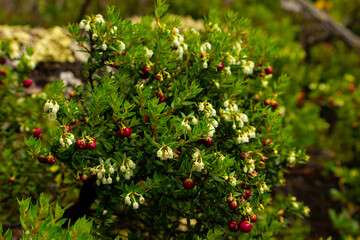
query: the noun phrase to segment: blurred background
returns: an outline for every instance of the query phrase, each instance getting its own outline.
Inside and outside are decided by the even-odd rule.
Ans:
[[[293,194],[311,208],[310,217],[301,221],[294,221],[289,233],[283,233],[283,239],[313,239],[326,238],[330,236],[334,239],[360,239],[360,154],[360,96],[359,91],[360,79],[360,0],[235,0],[168,0],[170,13],[182,16],[184,25],[201,27],[201,20],[212,8],[225,13],[230,8],[249,20],[268,37],[272,38],[279,52],[273,65],[275,78],[286,72],[292,81],[282,89],[283,93],[278,99],[280,109],[285,116],[285,121],[293,126],[294,140],[299,148],[306,148],[310,158],[309,164],[305,166],[296,166],[286,174],[287,186],[275,189],[274,193]],[[110,0],[80,0],[76,1],[64,0],[0,0],[0,39],[11,38],[15,43],[11,46],[16,50],[29,45],[34,47],[37,66],[32,76],[39,88],[53,78],[59,78],[61,72],[68,71],[81,80],[81,56],[75,54],[76,49],[60,28],[70,22],[79,22],[86,14],[97,13],[105,14],[106,4],[115,5],[126,19],[153,13],[153,0],[134,0],[130,1]]]

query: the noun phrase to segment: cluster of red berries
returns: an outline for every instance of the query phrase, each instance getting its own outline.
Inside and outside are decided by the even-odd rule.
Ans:
[[[54,164],[56,161],[54,157],[50,155],[46,157],[43,155],[39,155],[38,158],[37,158],[40,163],[45,164]]]
[[[87,138],[77,139],[75,143],[75,144],[80,150],[84,150],[87,149],[91,150],[95,149],[97,145],[96,144],[96,139],[93,137],[85,137]]]
[[[238,222],[235,220],[230,220],[228,223],[229,230],[232,232],[239,232],[237,231],[241,230],[246,233],[248,233],[252,231],[252,226],[250,222],[249,221],[243,220],[242,220],[239,222]],[[257,221],[257,217],[256,216],[254,217],[250,217],[250,221],[253,219],[255,223]]]
[[[32,133],[33,133],[33,136],[38,139],[41,139],[42,141],[43,136],[42,138],[41,129],[39,128],[35,128]]]
[[[276,108],[278,105],[278,104],[275,100],[271,100],[265,99],[264,101],[264,105],[267,106],[271,105],[272,108]]]

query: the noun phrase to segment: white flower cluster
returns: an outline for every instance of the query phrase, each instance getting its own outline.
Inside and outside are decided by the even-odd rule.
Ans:
[[[129,158],[125,158],[123,161],[121,168],[120,166],[120,171],[126,174],[124,176],[126,180],[129,180],[133,175],[133,169],[137,168],[136,167],[136,164],[130,159]]]
[[[145,56],[149,59],[153,56],[153,52],[150,48],[149,50],[146,46],[144,46],[145,54]]]
[[[254,62],[250,61],[248,61],[242,60],[241,62],[243,69],[243,71],[245,74],[249,74],[248,75],[253,73],[254,66],[255,66]]]
[[[62,134],[59,141],[62,147],[65,148],[69,148],[69,146],[73,144],[75,141],[74,135],[70,133],[65,133],[63,134]]]
[[[204,168],[205,164],[203,163],[202,158],[200,152],[200,150],[199,149],[195,149],[195,151],[192,156],[192,159],[194,162],[192,166],[191,172],[192,171],[196,171],[201,172]]]
[[[178,28],[174,28],[172,33],[173,39],[171,46],[177,49],[177,53],[178,55],[177,59],[180,60],[184,59],[183,58],[183,53],[188,50],[188,46],[185,42],[184,44],[184,38],[180,33],[179,29]]]
[[[157,152],[157,157],[161,159],[162,160],[172,159],[173,157],[173,151],[170,147],[166,146],[162,146]]]
[[[216,115],[216,111],[213,107],[211,103],[205,102],[200,102],[198,106],[199,111],[204,111],[207,118],[208,117],[215,117]]]
[[[250,139],[256,137],[256,128],[252,126],[249,126],[247,131],[243,131],[239,130],[237,132],[237,136],[238,136],[236,140],[238,144],[245,143],[249,142]]]
[[[251,157],[247,157],[249,158],[246,158],[245,163],[245,165],[243,169],[244,173],[250,173],[254,172],[255,168],[255,162]]]
[[[111,175],[112,174],[116,171],[117,171],[116,166],[116,164],[111,164],[110,158],[109,160],[108,158],[105,162],[101,159],[99,160],[100,164],[94,168],[91,169],[92,173],[92,174],[97,176],[97,178],[96,182],[97,186],[100,186],[101,183],[105,185],[106,184],[112,184],[113,182]],[[117,174],[116,181],[119,181],[120,179],[118,175]]]
[[[221,115],[224,117],[225,121],[230,122],[232,121],[233,123],[232,129],[233,127],[234,131],[237,127],[237,126],[241,128],[244,126],[244,123],[248,122],[248,116],[243,113],[241,113],[239,112],[237,104],[229,100],[226,100],[224,103],[225,110],[223,110],[221,111]]]
[[[289,163],[290,166],[292,166],[296,164],[296,161],[295,152],[290,152],[290,153],[287,159]]]
[[[55,120],[57,117],[57,113],[59,110],[59,106],[56,101],[51,100],[47,100],[47,101],[44,106],[44,112],[47,113],[48,113],[48,119],[51,120]]]
[[[264,191],[268,191],[269,189],[267,185],[265,185],[267,184],[263,182],[261,183],[260,184],[260,188],[259,189],[261,194],[265,193],[264,192]]]
[[[211,50],[212,47],[210,43],[209,42],[205,42],[207,43],[202,44],[200,48],[201,52],[201,58],[203,61],[203,68],[206,69],[208,68],[208,62],[207,64],[208,58],[208,53],[205,51],[210,50]]]
[[[218,160],[222,161],[226,158],[225,157],[222,153],[218,152],[215,152],[214,155],[215,159],[220,159]]]
[[[191,119],[192,124],[196,125],[198,123],[198,119],[197,121],[196,117],[192,116],[187,116],[189,117],[185,117],[181,123],[181,126],[184,127],[185,132],[186,131],[191,131],[192,128],[191,127],[189,123],[189,119]]]
[[[235,177],[231,176],[224,176],[224,178],[225,180],[230,182],[231,185],[235,187],[237,184],[237,179]]]
[[[82,29],[83,29],[87,32],[89,32],[90,31],[92,26],[91,24],[91,20],[89,17],[88,19],[84,20],[86,19],[81,20],[79,24],[79,28]],[[94,18],[93,20],[95,23],[99,23],[104,24],[105,22],[105,21],[102,15],[101,14],[97,14]]]
[[[140,194],[133,192],[129,192],[126,196],[124,200],[126,205],[131,206],[132,204],[133,209],[138,209],[139,207],[139,205],[135,198],[136,195],[137,197],[138,195],[139,199],[140,204],[144,204],[145,202],[145,201],[144,197]]]
[[[235,50],[236,55],[240,55],[239,54],[242,49],[241,44],[240,42],[235,42],[235,43],[233,47],[234,51]]]

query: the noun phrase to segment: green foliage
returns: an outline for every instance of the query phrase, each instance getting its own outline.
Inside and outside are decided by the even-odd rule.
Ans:
[[[75,224],[65,229],[62,226],[66,223],[66,219],[62,218],[65,210],[61,208],[58,204],[50,203],[51,198],[41,194],[36,204],[32,204],[30,198],[18,200],[20,211],[20,221],[23,228],[22,233],[22,239],[41,239],[45,238],[56,239],[93,239],[90,233],[92,222],[87,220],[85,217],[78,219]],[[10,229],[2,236],[2,225],[0,225],[0,237],[7,240],[12,238]]]

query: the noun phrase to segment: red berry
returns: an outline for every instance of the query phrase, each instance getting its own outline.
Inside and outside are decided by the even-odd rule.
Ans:
[[[77,122],[76,119],[72,119],[71,124],[73,125]]]
[[[6,58],[1,58],[0,61],[1,66],[2,65],[6,64],[7,61]]]
[[[250,221],[253,222],[257,222],[258,218],[257,219],[257,215],[253,215],[255,216],[250,216]]]
[[[238,208],[238,204],[237,201],[233,200],[230,204],[229,202],[229,208],[232,210],[236,210]]]
[[[7,73],[8,72],[4,69],[3,68],[0,72],[2,75],[6,75]]]
[[[228,223],[228,227],[231,232],[237,232],[239,230],[239,226],[238,222],[234,220],[230,220]]]
[[[245,190],[244,197],[246,199],[250,198],[251,194],[251,190],[249,189],[250,190]]]
[[[247,233],[251,231],[252,229],[252,224],[251,226],[250,222],[244,220],[240,221],[239,226],[239,227],[242,231]]]
[[[256,172],[252,172],[250,175],[251,178],[255,177],[259,174]]]
[[[46,159],[47,163],[50,164],[54,164],[55,162],[55,158],[52,156],[48,156]]]
[[[141,68],[141,71],[144,73],[139,76],[144,79],[145,79],[149,77],[150,75],[149,71],[153,70],[152,69],[152,67],[150,66],[145,66]]]
[[[132,132],[131,128],[127,127],[123,128],[117,131],[117,133],[118,137],[122,138],[131,136]]]
[[[97,145],[96,144],[95,142],[91,142],[87,144],[87,149],[91,150],[95,149]]]
[[[269,104],[270,106],[270,102],[266,99],[265,101],[264,99],[264,105],[268,106]]]
[[[273,74],[273,70],[274,71],[272,67],[267,67],[269,68],[265,68],[265,73],[268,74]]]
[[[89,177],[85,174],[84,173],[81,177],[81,179],[83,182],[87,181]]]
[[[278,104],[277,102],[273,102],[272,105],[273,108],[275,108],[279,105]]]
[[[35,136],[39,136],[41,133],[41,129],[39,128],[35,128],[33,131],[33,135]]]
[[[13,177],[9,177],[8,180],[11,184],[12,183],[14,182],[14,178]]]
[[[23,82],[23,86],[26,88],[30,87],[32,84],[32,80],[30,79],[25,80]]]
[[[189,190],[194,188],[195,187],[195,183],[194,179],[190,178],[185,178],[187,179],[183,180],[182,184],[184,188]]]
[[[259,161],[258,165],[260,165],[258,166],[262,168],[266,165],[265,164],[263,161]]]
[[[280,209],[278,212],[278,216],[284,216],[285,212],[283,209]]]
[[[159,104],[166,101],[164,97],[160,98],[159,99],[158,104]]]
[[[42,140],[43,138],[42,134],[37,135],[39,136],[35,136],[36,138]]]
[[[217,71],[219,71],[223,69],[224,65],[224,63],[222,62],[220,62],[217,67]]]
[[[204,58],[207,53],[208,52],[202,52],[200,57],[203,58]]]
[[[249,189],[249,186],[243,183],[241,185],[243,189]]]
[[[65,133],[65,129],[68,133],[69,132],[71,131],[71,127],[69,125],[65,125],[63,130]]]
[[[76,93],[74,92],[70,92],[69,96],[71,97],[69,98],[73,98],[76,97]]]
[[[178,149],[174,149],[173,152],[175,154],[174,158],[177,159],[178,159]]]
[[[75,143],[75,144],[78,148],[82,150],[86,149],[86,145],[85,141],[81,139],[77,139]]]
[[[262,73],[259,74],[260,77],[264,77],[264,74]]]
[[[209,137],[205,139],[204,138],[202,142],[203,144],[203,145],[208,147],[212,145],[213,141],[213,138]]]
[[[230,195],[227,200],[229,204],[233,202],[234,199],[232,195]]]
[[[47,158],[45,156],[41,155],[39,155],[38,158],[37,158],[40,163],[47,163]]]

